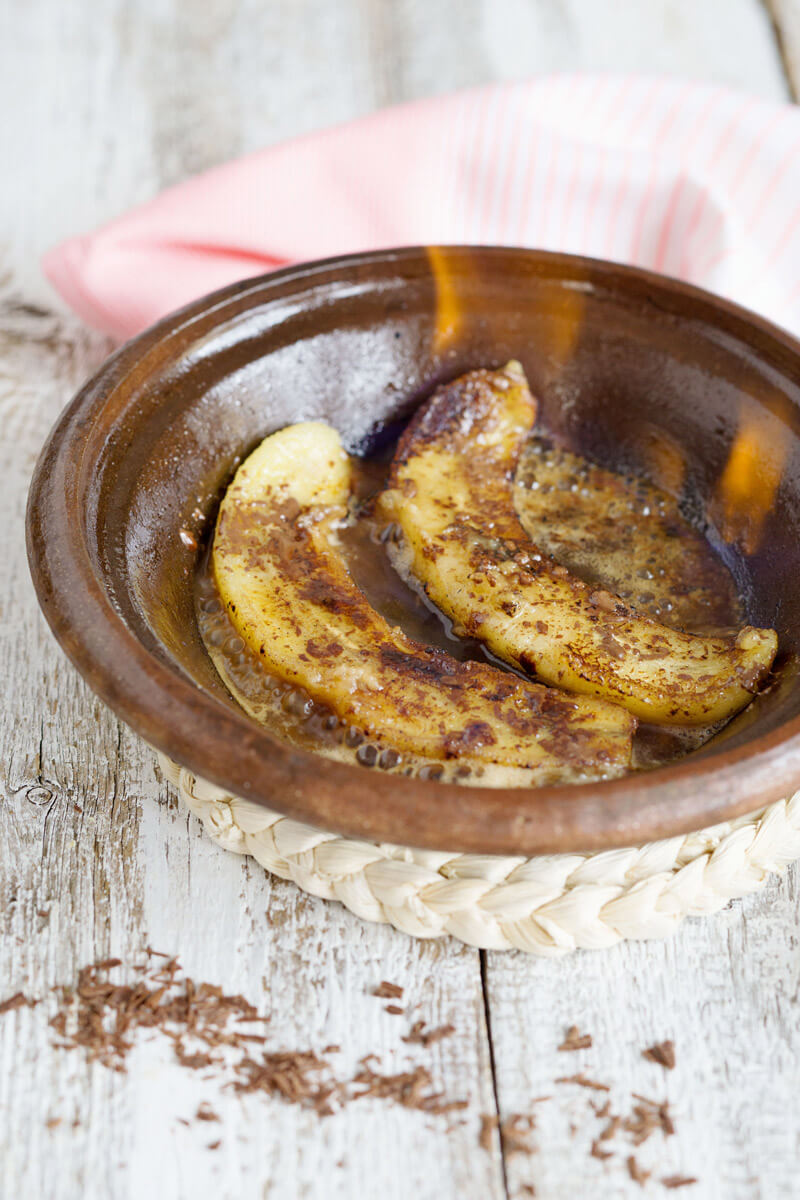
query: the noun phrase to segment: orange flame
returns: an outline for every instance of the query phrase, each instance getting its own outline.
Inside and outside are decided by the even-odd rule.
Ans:
[[[479,257],[457,246],[431,246],[425,247],[436,289],[436,312],[431,351],[437,356],[453,349],[459,340],[467,341],[469,334],[479,331],[479,339],[490,337],[494,328],[503,341],[503,320],[495,320],[491,299],[493,280],[487,276],[487,288],[478,287],[481,265]],[[536,329],[536,336],[555,372],[571,359],[582,328],[587,296],[579,280],[571,286],[554,284],[548,307]],[[507,355],[524,358],[523,346],[511,346],[506,350]]]
[[[434,277],[436,292],[436,316],[432,350],[437,356],[448,349],[460,331],[463,317],[462,307],[459,301],[454,281],[454,273],[448,264],[448,254],[446,248],[438,246],[428,246],[427,253]]]
[[[758,417],[746,416],[735,438],[717,490],[720,530],[725,542],[738,542],[746,553],[751,554],[758,550],[765,521],[774,504],[788,450],[788,440],[785,429],[777,419],[763,411]]]

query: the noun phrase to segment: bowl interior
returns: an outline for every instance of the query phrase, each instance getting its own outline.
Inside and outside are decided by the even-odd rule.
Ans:
[[[530,251],[450,248],[365,255],[290,270],[231,288],[171,318],[122,350],[72,405],[43,454],[31,498],[30,537],[34,573],[45,611],[67,650],[97,689],[139,730],[199,771],[256,799],[358,833],[457,849],[566,849],[639,840],[733,815],[773,798],[799,777],[800,682],[793,663],[800,649],[800,353],[791,339],[739,310],[672,281],[608,264]],[[548,788],[543,803],[531,792],[502,792],[505,816],[498,827],[487,814],[473,828],[442,815],[437,829],[397,823],[455,791],[453,812],[475,807],[462,789],[384,778],[376,792],[392,798],[392,817],[361,816],[307,799],[326,772],[312,756],[286,752],[248,722],[221,683],[199,639],[191,580],[212,528],[219,497],[239,461],[265,434],[295,420],[322,418],[337,426],[350,449],[362,452],[392,437],[409,413],[439,383],[475,366],[499,366],[512,356],[521,360],[541,407],[539,425],[601,464],[631,470],[680,493],[687,508],[709,524],[709,534],[738,579],[751,623],[778,629],[782,656],[776,684],[699,754],[650,775],[585,788]],[[103,649],[77,612],[65,613],[65,570],[77,568],[103,608]],[[337,764],[340,786],[360,795],[365,771]],[[70,510],[59,519],[71,549],[53,550],[58,500]],[[236,769],[233,738],[253,752],[246,769]],[[185,726],[177,737],[164,706],[166,693],[178,696],[173,718]],[[214,746],[197,745],[205,728],[221,733]],[[703,794],[692,808],[685,799],[689,783]],[[132,685],[131,655],[147,678]],[[187,547],[180,531],[194,535],[199,549]],[[197,739],[185,725],[195,713]]]

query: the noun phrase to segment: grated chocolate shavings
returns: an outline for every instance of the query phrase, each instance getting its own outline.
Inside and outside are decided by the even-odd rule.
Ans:
[[[631,1155],[626,1158],[626,1164],[630,1178],[642,1188],[650,1177],[651,1172],[643,1169],[634,1156]]]
[[[613,1139],[622,1125],[622,1116],[611,1114],[607,1124],[601,1132],[598,1139],[602,1141]]]
[[[678,1189],[696,1184],[698,1181],[696,1177],[680,1176],[670,1176],[661,1179],[660,1181],[665,1188],[672,1189]]]
[[[530,1137],[536,1126],[535,1116],[531,1114],[512,1114],[500,1124],[500,1135],[503,1152],[507,1156],[517,1153],[523,1153],[530,1154],[536,1152],[530,1142]]]
[[[452,1035],[455,1031],[454,1026],[448,1024],[426,1031],[426,1021],[417,1019],[413,1024],[409,1034],[402,1037],[402,1041],[408,1044],[419,1044],[426,1047]]]
[[[40,1002],[25,996],[21,991],[16,993],[6,1000],[0,1003],[0,1015],[24,1007],[34,1007]]]
[[[632,1114],[623,1119],[622,1126],[626,1132],[630,1134],[631,1140],[636,1147],[644,1143],[659,1126],[658,1118],[655,1111],[641,1104],[636,1104],[633,1109]]]
[[[675,1127],[670,1111],[669,1103],[665,1101],[655,1101],[634,1092],[632,1097],[639,1102],[634,1108],[632,1116],[628,1120],[632,1124],[626,1124],[625,1128],[630,1132],[634,1132],[633,1126],[637,1121],[651,1126],[650,1132],[659,1128],[665,1137],[672,1136],[675,1132]]]
[[[132,1037],[141,1029],[155,1029],[171,1039],[176,1060],[184,1067],[200,1070],[219,1061],[212,1051],[224,1045],[238,1051],[253,1040],[261,1040],[260,1035],[229,1028],[231,1022],[265,1020],[242,995],[226,995],[219,986],[182,977],[178,960],[148,949],[148,956],[165,960],[141,973],[133,985],[114,984],[108,978],[108,972],[122,965],[119,958],[106,959],[80,969],[76,990],[59,988],[60,1009],[49,1023],[62,1040],[60,1047],[70,1049],[84,1048],[89,1059],[118,1072],[124,1072],[126,1058],[133,1045]],[[187,1048],[187,1037],[196,1044]]]
[[[642,1052],[642,1056],[646,1059],[664,1067],[665,1069],[670,1070],[674,1069],[676,1062],[675,1048],[673,1040],[667,1040],[655,1044],[646,1049]]]
[[[603,1160],[613,1157],[612,1151],[607,1150],[602,1147],[600,1138],[596,1138],[592,1143],[590,1152],[591,1156]]]
[[[217,1113],[213,1111],[207,1103],[204,1102],[199,1105],[195,1115],[196,1120],[207,1122],[219,1122],[220,1118]]]
[[[384,1010],[388,1013],[392,1015],[401,1015],[406,1011],[402,1007],[394,1004],[386,1005]]]
[[[221,1139],[220,1139],[208,1144],[207,1147],[208,1150],[217,1150],[221,1145]]]
[[[675,1131],[675,1125],[670,1113],[668,1104],[666,1101],[659,1105],[658,1114],[660,1125],[663,1133],[665,1137],[674,1135]]]
[[[480,1119],[481,1123],[478,1141],[480,1148],[488,1152],[491,1150],[494,1139],[494,1133],[499,1124],[499,1120],[496,1115],[482,1114]]]
[[[177,1060],[181,1065],[189,1069],[199,1070],[210,1066],[218,1062],[218,1058],[205,1052],[189,1053],[185,1050],[183,1043],[180,1039],[176,1039],[174,1043],[174,1053]]]
[[[235,1066],[236,1078],[232,1086],[236,1092],[244,1094],[261,1092],[316,1111],[319,1116],[329,1115],[334,1111],[333,1102],[340,1097],[341,1086],[330,1079],[327,1063],[311,1051],[279,1051],[263,1053],[259,1060],[244,1056]]]
[[[572,1083],[589,1089],[607,1092],[611,1091],[609,1086],[591,1079],[581,1072],[571,1076],[561,1077],[556,1079],[555,1083]]]
[[[467,1100],[447,1100],[442,1093],[431,1091],[431,1076],[427,1068],[421,1067],[391,1075],[381,1074],[364,1065],[351,1082],[362,1090],[350,1094],[351,1100],[372,1097],[390,1100],[404,1107],[441,1115],[468,1108]]]
[[[403,998],[404,990],[401,986],[387,981],[383,981],[373,989],[372,995],[379,998],[396,999]]]
[[[568,1029],[562,1042],[558,1047],[558,1051],[565,1052],[576,1051],[592,1047],[592,1036],[589,1034],[581,1034],[577,1025],[572,1025]]]

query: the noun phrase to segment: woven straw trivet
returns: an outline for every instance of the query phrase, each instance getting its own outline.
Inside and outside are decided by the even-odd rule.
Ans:
[[[451,854],[348,839],[285,817],[212,786],[159,753],[162,770],[215,843],[235,853],[251,855],[269,871],[318,897],[338,900],[362,919],[389,923],[412,936],[428,938],[449,934],[479,948],[519,950],[552,957],[580,948],[603,949],[625,939],[643,939],[671,935],[684,917],[716,913],[730,900],[757,890],[800,855],[800,793],[736,820],[697,832],[632,848],[585,854],[563,854],[530,858]]]

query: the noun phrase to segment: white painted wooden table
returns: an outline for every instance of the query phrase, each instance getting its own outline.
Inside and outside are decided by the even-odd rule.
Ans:
[[[62,404],[110,348],[62,311],[38,272],[39,253],[60,237],[94,225],[188,174],[243,151],[390,103],[470,84],[555,69],[598,68],[669,72],[735,85],[767,97],[787,99],[800,75],[800,7],[797,1],[667,0],[149,0],[64,4],[56,0],[0,0],[0,401],[2,405],[0,574],[0,1000],[20,989],[35,997],[73,979],[80,965],[113,952],[129,962],[148,944],[179,955],[188,973],[241,992],[271,1016],[270,1045],[295,1050],[340,1042],[345,1066],[374,1050],[388,1069],[424,1061],[448,1095],[468,1097],[469,1108],[452,1122],[367,1100],[326,1119],[261,1096],[241,1098],[173,1065],[162,1043],[142,1045],[121,1076],[52,1048],[48,1002],[0,1017],[0,1194],[9,1198],[378,1197],[382,1200],[525,1197],[609,1197],[668,1194],[654,1182],[641,1194],[619,1157],[605,1162],[590,1156],[586,1091],[553,1082],[579,1068],[611,1084],[614,1104],[625,1104],[632,1090],[670,1099],[678,1122],[675,1137],[647,1142],[640,1159],[660,1176],[686,1173],[700,1178],[685,1194],[709,1200],[771,1200],[798,1195],[800,1027],[796,873],[706,922],[688,922],[674,940],[551,961],[473,951],[453,943],[419,943],[306,896],[209,843],[175,803],[146,748],[95,699],[56,648],[35,608],[23,551],[23,501],[36,454]],[[408,1026],[368,993],[383,978],[400,983],[430,1025],[452,1022],[456,1033],[423,1052],[400,1041]],[[486,1150],[478,1142],[481,1115],[525,1113],[542,1093],[534,1154],[501,1155],[496,1137]],[[639,1057],[644,1045],[674,1037],[679,1063],[669,1074]],[[574,1057],[554,1050],[572,1022],[594,1034],[594,1048]],[[204,1125],[180,1123],[205,1099],[221,1114],[216,1152]]]

